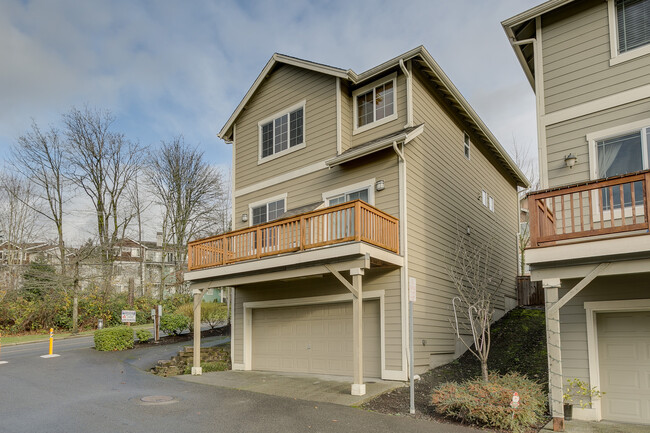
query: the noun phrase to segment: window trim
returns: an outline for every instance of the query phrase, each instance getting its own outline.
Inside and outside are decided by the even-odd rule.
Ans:
[[[375,183],[375,178],[370,179],[366,180],[328,191],[322,193],[322,199],[325,203],[325,206],[329,206],[329,198],[343,194],[351,193],[362,190],[368,188],[368,204],[375,206],[375,191],[374,187]]]
[[[630,50],[624,53],[618,53],[618,32],[616,10],[616,0],[607,0],[609,30],[610,48],[610,58],[609,62],[610,66],[613,66],[645,55],[650,54],[650,44]]]
[[[302,100],[302,101],[272,115],[265,118],[258,122],[258,165],[268,162],[293,152],[297,151],[306,147],[306,100]],[[275,152],[272,154],[265,157],[262,156],[262,126],[279,118],[301,108],[303,109],[303,140],[301,144],[298,144],[292,147],[290,146],[286,149],[279,152]]]
[[[267,208],[267,216],[268,214],[268,204],[271,203],[282,200],[284,201],[284,208],[286,213],[287,207],[287,201],[288,193],[282,194],[270,197],[251,203],[249,203],[248,208],[248,226],[251,227],[253,226],[253,208],[260,207],[266,204]],[[274,219],[270,221],[275,221]]]
[[[357,89],[352,92],[353,118],[353,135],[357,134],[390,122],[398,118],[398,108],[397,103],[398,99],[397,94],[397,72],[395,72]],[[365,93],[391,81],[393,82],[393,102],[394,110],[393,114],[382,119],[374,121],[360,127],[358,125],[358,113],[357,96],[361,94]],[[373,120],[375,116],[375,112],[373,108]]]
[[[469,134],[467,132],[463,131],[463,145],[464,155],[467,160],[471,160],[471,138]]]

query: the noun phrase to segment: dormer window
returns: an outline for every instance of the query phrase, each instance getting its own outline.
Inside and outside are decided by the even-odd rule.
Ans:
[[[262,163],[291,152],[305,147],[304,131],[305,129],[305,100],[298,104],[259,122],[259,156],[258,163]]]
[[[388,122],[397,118],[396,99],[396,73],[361,88],[353,92],[354,110],[354,133],[359,133],[371,128]]]

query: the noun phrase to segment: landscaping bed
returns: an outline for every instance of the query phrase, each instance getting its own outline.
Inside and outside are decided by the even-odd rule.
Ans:
[[[152,373],[165,377],[174,376],[184,374],[190,374],[193,363],[193,347],[187,345],[178,355],[173,357],[169,360],[160,360],[155,367],[151,369]],[[223,371],[231,369],[230,352],[230,344],[211,347],[205,347],[201,348],[201,367],[205,373],[213,371]]]
[[[545,386],[548,380],[545,329],[545,318],[543,309],[518,308],[513,310],[492,326],[492,340],[488,366],[491,371],[503,374],[510,372],[518,372]],[[454,422],[437,414],[431,400],[433,390],[446,382],[460,382],[481,376],[480,363],[469,351],[450,363],[431,370],[421,375],[415,384],[415,417],[433,420],[440,422]],[[403,387],[380,396],[363,405],[364,409],[395,415],[409,415],[409,387]]]

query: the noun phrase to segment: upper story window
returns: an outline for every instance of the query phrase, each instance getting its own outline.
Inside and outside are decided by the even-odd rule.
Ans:
[[[272,221],[280,217],[286,211],[286,193],[284,195],[268,199],[264,201],[251,204],[249,206],[251,217],[250,221],[251,225],[256,225]]]
[[[470,155],[471,143],[469,135],[466,133],[464,133],[464,153],[465,157],[469,160],[470,159]]]
[[[327,200],[329,206],[335,205],[359,199],[368,202],[369,200],[369,192],[370,186],[359,190],[328,197]]]
[[[616,0],[616,11],[619,53],[623,53],[628,51],[645,45],[650,44],[650,0]]]
[[[354,91],[353,94],[354,108],[353,112],[354,118],[354,129],[353,133],[359,133],[371,128],[388,122],[397,118],[396,97],[396,73]]]
[[[305,147],[305,141],[304,137],[305,127],[305,101],[291,107],[284,111],[258,122],[259,132],[259,154],[258,163],[262,163],[291,152]]]

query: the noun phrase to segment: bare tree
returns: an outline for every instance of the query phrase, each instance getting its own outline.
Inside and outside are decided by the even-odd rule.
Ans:
[[[175,275],[176,291],[184,291],[183,274],[187,265],[187,241],[200,236],[213,233],[221,229],[216,212],[224,207],[220,203],[224,196],[221,173],[206,162],[203,153],[185,143],[181,135],[168,142],[163,141],[160,148],[150,154],[148,175],[152,192],[158,204],[162,207],[165,217],[163,223],[163,246],[173,252],[176,270]],[[165,257],[163,258],[162,270],[163,274]]]
[[[484,382],[488,382],[488,369],[487,364],[489,355],[491,339],[490,333],[494,310],[493,299],[500,287],[503,279],[500,275],[492,257],[492,247],[491,242],[481,242],[477,240],[474,245],[468,234],[462,234],[458,230],[454,257],[447,271],[459,295],[451,300],[455,318],[450,322],[458,338],[481,363],[481,371]],[[468,344],[460,335],[466,333],[472,335],[473,345]]]
[[[528,193],[539,188],[539,179],[536,167],[536,161],[529,156],[529,148],[520,146],[513,137],[513,142],[514,160],[530,182],[531,186],[526,189],[520,189],[518,193],[520,215],[524,215],[520,220],[520,225],[517,238],[519,262],[519,275],[525,274],[526,264],[525,250],[528,246],[530,240],[530,236],[528,210],[527,206],[522,204]]]
[[[67,158],[70,168],[70,178],[90,199],[96,213],[98,238],[104,264],[104,282],[107,293],[112,275],[112,265],[113,247],[118,239],[122,237],[133,215],[125,205],[128,186],[141,166],[143,151],[140,145],[125,138],[123,134],[115,132],[111,129],[115,119],[109,111],[86,108],[82,111],[74,108],[62,117],[66,126],[67,144]]]

